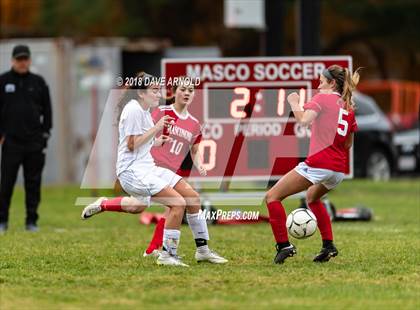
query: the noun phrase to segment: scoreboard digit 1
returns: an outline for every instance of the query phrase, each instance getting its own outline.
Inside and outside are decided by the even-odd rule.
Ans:
[[[203,140],[199,145],[209,175],[204,180],[232,179],[237,180],[265,180],[279,178],[293,168],[307,156],[310,130],[296,123],[286,99],[289,92],[296,91],[300,94],[301,106],[314,95],[319,83],[319,76],[324,69],[334,64],[352,69],[352,56],[323,56],[315,57],[229,58],[189,59],[162,59],[162,75],[167,82],[172,78],[183,76],[198,78],[200,82],[196,87],[195,97],[189,109],[190,113],[202,123]],[[351,149],[348,156],[346,177],[353,177],[353,153]],[[192,179],[203,180],[195,170],[191,175]]]

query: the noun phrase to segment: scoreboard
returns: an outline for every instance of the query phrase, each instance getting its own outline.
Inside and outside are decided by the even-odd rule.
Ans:
[[[278,178],[292,169],[308,155],[310,129],[295,122],[292,112],[286,98],[292,91],[299,92],[302,106],[316,93],[321,72],[330,65],[337,64],[352,70],[352,58],[348,56],[324,56],[320,57],[224,58],[194,59],[162,59],[162,75],[166,81],[182,76],[191,77],[196,83],[195,97],[189,108],[189,112],[201,122],[203,138],[199,148],[209,175],[204,180],[219,180],[220,178],[238,180],[265,180]],[[352,177],[352,150],[347,159],[347,177]],[[191,177],[201,179],[195,169],[191,172]]]

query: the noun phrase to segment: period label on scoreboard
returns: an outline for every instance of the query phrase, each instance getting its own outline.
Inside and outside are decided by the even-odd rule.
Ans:
[[[317,91],[320,75],[325,68],[335,64],[352,69],[352,60],[350,56],[324,56],[320,57],[227,58],[201,59],[162,59],[162,76],[167,79],[183,76],[199,79],[200,83],[196,86],[195,97],[188,111],[201,122],[203,138],[200,148],[208,174],[207,180],[225,178],[243,180],[267,180],[271,178],[278,178],[292,169],[307,156],[310,129],[295,122],[289,105],[286,99],[291,92],[298,92],[303,106]],[[347,177],[352,177],[352,151],[348,159]],[[192,177],[198,177],[197,172],[193,172]]]

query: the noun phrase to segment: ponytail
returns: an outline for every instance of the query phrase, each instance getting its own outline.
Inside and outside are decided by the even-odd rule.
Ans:
[[[342,98],[345,103],[345,108],[347,111],[352,110],[354,110],[355,106],[355,105],[352,99],[352,95],[360,79],[359,68],[352,74],[350,72],[346,67],[345,69],[345,78],[343,87]]]
[[[327,79],[330,83],[333,79],[336,83],[335,90],[341,94],[341,98],[344,102],[344,106],[347,111],[355,109],[355,105],[352,99],[352,95],[355,90],[360,78],[359,72],[361,68],[358,68],[352,75],[349,70],[338,65],[333,65],[327,68],[323,74]]]

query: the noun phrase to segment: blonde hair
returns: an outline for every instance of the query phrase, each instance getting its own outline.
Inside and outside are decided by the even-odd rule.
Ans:
[[[345,104],[345,108],[347,111],[355,109],[355,105],[352,96],[360,79],[360,73],[359,75],[360,66],[352,75],[348,68],[344,68],[338,65],[332,65],[327,69],[324,75],[330,83],[333,79],[336,83],[336,90],[340,93]]]

